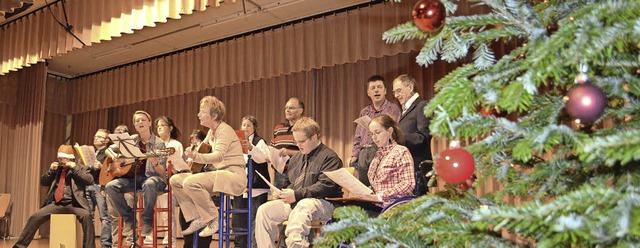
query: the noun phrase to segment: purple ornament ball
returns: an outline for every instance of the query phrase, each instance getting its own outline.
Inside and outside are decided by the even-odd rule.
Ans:
[[[567,112],[573,119],[578,119],[582,122],[592,122],[598,119],[602,114],[607,104],[607,98],[601,89],[596,86],[589,83],[580,83],[571,87],[567,95],[568,99],[565,104]]]

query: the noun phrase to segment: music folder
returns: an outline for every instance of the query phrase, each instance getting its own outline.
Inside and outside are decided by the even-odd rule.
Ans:
[[[121,134],[109,134],[109,138],[114,142],[114,144],[119,150],[118,152],[125,158],[145,158],[148,156],[141,152],[141,151],[136,145],[134,139],[127,133],[123,133]]]
[[[326,198],[326,200],[335,201],[357,201],[379,203],[383,202],[380,200],[378,195],[375,195],[372,189],[366,186],[356,178],[349,172],[344,168],[332,171],[324,171],[322,172],[334,182],[350,192],[354,195],[349,197],[333,198]]]

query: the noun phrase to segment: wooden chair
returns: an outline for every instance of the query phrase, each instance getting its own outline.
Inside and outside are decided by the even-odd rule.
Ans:
[[[168,194],[168,203],[166,208],[160,208],[156,205],[154,208],[153,223],[152,234],[153,240],[151,244],[144,244],[144,237],[141,235],[137,235],[138,240],[134,241],[142,247],[158,247],[158,233],[167,232],[169,242],[166,247],[173,248],[172,239],[173,234],[172,230],[173,212],[173,208],[171,186],[168,182],[173,173],[173,166],[171,161],[167,161],[167,189],[158,192],[158,194]],[[134,208],[136,212],[136,219],[141,220],[143,208],[143,201],[144,199],[142,191],[137,191],[137,202]],[[122,233],[124,220],[119,216],[118,227],[118,246],[121,247],[128,247],[123,245],[123,235]],[[166,225],[158,225],[158,213],[162,212],[166,212],[168,216]],[[136,232],[140,233],[142,229],[142,221],[138,221],[137,224]]]

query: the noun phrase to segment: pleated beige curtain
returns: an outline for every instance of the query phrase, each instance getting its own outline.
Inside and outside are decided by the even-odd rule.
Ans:
[[[399,4],[384,3],[295,24],[248,36],[201,47],[139,63],[102,72],[72,80],[73,94],[76,98],[72,107],[74,113],[79,113],[117,106],[147,101],[236,84],[316,69],[409,52],[421,49],[422,41],[417,40],[394,44],[386,44],[381,40],[382,32],[409,19],[412,3],[403,2]],[[96,96],[96,92],[111,92]]]
[[[153,27],[159,22],[167,22],[168,18],[179,19],[181,15],[190,14],[194,11],[204,11],[208,5],[209,0],[98,0],[66,0],[65,5],[69,23],[73,28],[73,33],[88,46],[92,44],[118,37],[123,33],[131,33],[146,26]],[[50,6],[51,12],[46,8],[40,10],[3,27],[0,31],[0,60],[2,64],[0,68],[0,75],[23,68],[52,57],[64,54],[74,49],[82,48],[82,44],[60,26],[54,17],[65,23],[61,1]]]
[[[0,140],[0,145],[2,156],[0,160],[0,182],[0,191],[10,193],[14,204],[11,229],[12,234],[19,232],[28,218],[40,205],[40,197],[32,197],[40,195],[39,177],[42,171],[41,154],[44,130],[45,110],[46,76],[46,67],[43,63],[39,63],[17,73],[17,76],[7,76],[16,80],[20,85],[16,90],[16,101],[12,104],[1,104],[2,125],[0,131],[3,136]]]
[[[270,141],[274,125],[284,121],[284,106],[289,97],[299,97],[305,104],[305,115],[315,118],[321,126],[323,134],[322,140],[336,151],[340,157],[345,158],[351,155],[355,125],[352,121],[357,118],[360,110],[369,103],[365,88],[366,78],[376,74],[384,76],[387,80],[387,98],[397,104],[391,93],[391,81],[400,74],[407,73],[415,77],[421,84],[419,93],[429,100],[433,94],[433,81],[427,78],[444,76],[454,66],[443,63],[439,63],[431,69],[422,68],[413,61],[417,53],[401,54],[303,72],[217,88],[155,100],[109,108],[109,124],[105,125],[111,129],[120,124],[127,124],[133,133],[132,114],[137,110],[144,110],[150,113],[154,119],[162,114],[171,117],[184,134],[179,140],[188,145],[188,135],[194,129],[201,128],[197,116],[199,100],[206,95],[214,95],[224,102],[227,110],[223,121],[240,130],[241,118],[246,115],[255,115],[259,123],[258,134]],[[104,116],[104,109],[74,115],[74,126],[72,139],[79,142],[91,140],[95,131],[95,126],[89,131],[79,130],[88,125],[80,123],[91,123],[95,116]]]

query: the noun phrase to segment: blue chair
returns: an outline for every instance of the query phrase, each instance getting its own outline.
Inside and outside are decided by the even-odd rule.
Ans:
[[[252,248],[252,242],[253,230],[252,225],[253,223],[251,214],[252,210],[252,193],[253,171],[253,166],[250,154],[249,154],[247,167],[248,169],[248,177],[247,186],[248,184],[247,198],[248,202],[247,209],[231,209],[231,196],[221,192],[220,195],[219,222],[219,234],[218,247],[230,247],[230,240],[231,236],[247,235],[247,246]],[[230,222],[232,214],[247,214],[247,228],[235,228],[231,227]],[[241,195],[235,197],[242,197]],[[197,244],[195,241],[193,245]]]

